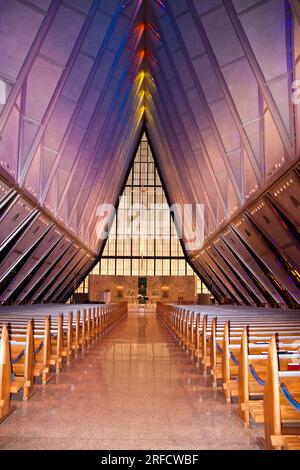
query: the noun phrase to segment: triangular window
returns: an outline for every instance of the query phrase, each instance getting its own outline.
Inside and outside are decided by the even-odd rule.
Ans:
[[[186,261],[170,211],[164,190],[155,161],[146,134],[143,134],[138,150],[134,159],[130,173],[120,200],[119,206],[102,255],[101,260],[93,270],[92,274],[109,275],[148,276],[162,276],[194,275],[193,270]],[[136,213],[130,211],[129,207],[134,207],[141,205],[147,209],[147,223],[142,236],[128,236],[128,225],[130,225],[130,217],[134,218]],[[87,279],[80,288],[78,292],[87,292]],[[199,279],[198,286],[198,292],[207,292]]]

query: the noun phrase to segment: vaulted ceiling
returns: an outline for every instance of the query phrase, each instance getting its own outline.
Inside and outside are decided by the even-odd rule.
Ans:
[[[48,300],[63,300],[93,265],[103,246],[97,237],[98,206],[103,203],[116,204],[143,128],[147,129],[170,202],[205,205],[204,249],[188,255],[195,269],[218,296],[231,295],[236,302],[251,301],[248,287],[255,292],[254,300],[272,303],[300,302],[299,285],[299,210],[297,203],[300,193],[299,173],[300,117],[296,79],[300,80],[300,4],[297,0],[120,0],[0,0],[0,173],[1,177],[0,288],[2,302],[12,299],[19,301],[43,301],[45,290],[52,293]],[[278,227],[278,239],[271,233],[264,216]],[[276,250],[283,254],[287,264],[279,263]],[[274,249],[270,249],[271,237]]]

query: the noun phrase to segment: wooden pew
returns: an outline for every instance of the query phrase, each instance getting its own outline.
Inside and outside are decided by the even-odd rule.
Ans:
[[[55,335],[52,335],[51,340],[51,355],[50,364],[55,366],[55,369],[58,374],[61,370],[63,365],[63,315],[59,314],[58,318],[57,331]]]
[[[242,336],[236,330],[235,335],[230,336],[230,322],[226,322],[224,327],[223,340],[212,341],[211,352],[213,368],[212,370],[213,380],[221,379],[225,397],[227,402],[230,402],[232,397],[238,395],[237,376],[238,378],[238,367],[240,352],[240,347]],[[262,329],[251,325],[249,327],[249,354],[256,354],[265,351],[271,337],[277,330],[276,326],[267,326]],[[292,331],[288,327],[285,329],[279,329],[278,337],[284,348],[284,343],[288,343],[298,341],[300,345],[300,327],[296,327]]]
[[[2,329],[2,334],[0,344],[0,418],[1,422],[9,413],[10,409],[10,401],[12,393],[18,393],[22,388],[25,382],[25,378],[16,377],[12,375],[11,359],[10,350],[8,330],[5,324]]]
[[[300,333],[300,322],[279,321],[274,319],[262,321],[258,321],[254,318],[238,320],[235,319],[230,323],[231,327],[231,340],[234,336],[239,342],[243,329],[247,325],[252,330],[256,332],[256,336],[263,336],[267,333],[274,332],[290,332],[291,334],[296,331]],[[210,327],[208,329],[207,320],[207,316],[203,317],[201,348],[201,355],[203,364],[208,367],[213,368],[217,355],[219,351],[216,350],[217,344],[223,341],[224,328],[226,323],[223,321],[220,326],[218,317],[212,319]]]
[[[50,342],[51,356],[50,364],[55,366],[56,372],[60,373],[63,363],[63,358],[66,358],[68,363],[69,363],[74,352],[78,352],[82,344],[82,336],[82,332],[86,333],[86,328],[80,324],[80,311],[77,312],[75,325],[73,322],[73,314],[70,310],[68,317],[68,322],[64,327],[64,318],[63,314],[59,314],[55,323],[51,317],[51,325],[54,323],[52,330],[51,338]]]
[[[86,315],[86,310],[84,307],[82,317],[82,327],[81,342],[81,346],[84,351],[87,345],[87,332]]]
[[[91,324],[91,310],[89,307],[87,310],[87,331],[86,338],[87,344],[90,344],[91,340],[92,341]]]
[[[29,321],[28,323],[25,343],[17,340],[13,336],[12,339],[15,340],[10,342],[11,352],[11,356],[12,372],[14,376],[19,377],[22,382],[24,379],[23,388],[23,398],[26,402],[32,392],[34,384],[34,377],[41,374],[41,368],[39,365],[35,365],[34,358],[34,349],[33,332],[32,321]],[[25,344],[25,347],[23,357],[21,351]]]
[[[239,413],[246,427],[250,426],[250,416],[258,423],[264,423],[263,401],[264,385],[266,379],[267,369],[267,355],[269,343],[261,347],[257,354],[252,353],[256,351],[249,351],[248,336],[247,328],[243,330],[239,361],[240,360],[238,381],[239,389]],[[278,353],[278,362],[282,371],[288,370],[288,365],[291,359],[295,359],[300,360],[300,354],[298,354],[298,344],[280,343],[280,347],[286,347],[295,354],[282,354]],[[278,336],[273,335],[274,338],[278,341]]]
[[[24,400],[27,400],[32,392],[35,378],[42,377],[42,383],[46,383],[50,375],[50,359],[51,353],[49,319],[45,319],[45,324],[44,335],[33,335],[32,321],[28,322],[25,344],[24,357],[12,365],[13,373],[18,377],[25,377],[24,392]],[[21,346],[21,341],[25,339],[21,334],[15,334],[16,329],[11,334],[11,339],[13,340],[14,348],[11,347],[11,356],[13,361],[17,353],[16,346],[19,342],[19,349]]]
[[[96,308],[93,308],[92,311],[91,329],[91,336],[93,341],[95,340],[97,336],[96,331]]]
[[[34,326],[33,345],[34,359],[35,363],[34,372],[35,377],[42,376],[43,383],[46,383],[49,378],[50,372],[50,365],[55,365],[57,372],[61,370],[63,357],[71,358],[73,346],[73,337],[72,316],[70,313],[67,331],[63,329],[63,319],[62,315],[58,315],[58,320],[56,324],[56,327],[51,334],[50,327],[50,318],[46,318],[43,327],[41,319],[37,322],[31,320],[31,329],[33,322],[39,324],[38,328]],[[10,331],[14,338],[18,335],[21,338],[25,333],[24,328],[18,319],[11,318]]]
[[[34,367],[34,376],[38,377],[42,376],[43,383],[46,383],[49,377],[50,358],[51,350],[50,327],[50,321],[48,317],[45,320],[44,328],[39,327],[39,330],[33,332],[33,339],[27,340],[25,339],[31,334],[33,329],[32,326],[33,322],[29,321],[26,329],[16,324],[11,320],[11,324],[9,326],[9,337],[13,340],[15,345],[22,342],[26,344],[32,343]],[[19,361],[18,367],[14,366],[18,375],[17,369],[23,367],[25,359]],[[31,331],[28,331],[29,326]],[[29,355],[32,355],[31,351]]]
[[[50,371],[51,363],[51,342],[50,321],[51,321],[49,317],[46,317],[44,321],[44,337],[42,347],[35,348],[35,357],[36,365],[42,367],[42,384],[46,384],[49,379],[51,375]],[[36,342],[36,339],[33,340]]]
[[[75,332],[75,339],[73,347],[76,356],[77,356],[82,346],[82,340],[81,333],[82,335],[82,330],[80,322],[80,312],[78,309],[76,313]]]
[[[210,368],[213,379],[213,385],[216,386],[218,378],[222,380],[226,399],[229,403],[232,396],[239,396],[239,413],[246,426],[249,426],[250,416],[257,422],[264,423],[264,416],[263,397],[264,389],[263,385],[266,379],[267,353],[272,336],[276,333],[281,349],[297,352],[300,339],[300,325],[299,312],[290,312],[283,317],[281,312],[263,311],[244,317],[237,312],[231,316],[229,310],[217,318],[207,314],[203,315],[198,311],[190,310],[190,307],[168,306],[162,310],[162,319],[176,337],[203,365],[204,373]],[[287,371],[291,355],[279,353],[278,358],[280,369],[279,376],[290,377],[291,373]],[[292,446],[291,442],[285,438],[284,443],[285,447]],[[300,391],[299,382],[297,382],[298,389],[294,389],[297,398]],[[246,324],[249,323],[249,339]],[[230,326],[229,320],[232,320],[232,333]],[[300,354],[293,357],[300,359]],[[296,438],[292,436],[294,444]]]
[[[73,313],[74,312],[70,311],[68,317],[68,325],[67,332],[63,332],[63,343],[62,356],[66,358],[68,363],[69,363],[73,355],[74,350],[73,337]]]
[[[33,315],[0,315],[1,340],[0,345],[0,421],[9,414],[11,394],[19,393],[23,388],[23,398],[27,400],[33,390],[35,378],[41,376],[43,384],[46,384],[50,376],[50,366],[54,365],[58,373],[61,369],[64,356],[68,361],[72,356],[73,352],[77,353],[100,334],[108,331],[119,321],[127,315],[127,305],[124,303],[119,305],[101,306],[90,308],[88,314],[88,320],[86,320],[86,310],[83,308],[82,323],[80,319],[80,311],[78,311],[74,320],[72,312],[69,312],[68,321],[64,323],[63,314],[54,315],[43,319],[41,314]],[[10,324],[9,330],[4,322],[5,318],[9,320]]]
[[[267,449],[274,450],[300,450],[300,372],[295,372],[289,371],[283,372],[279,370],[278,354],[275,334],[271,340],[268,353],[266,376],[264,391],[264,412],[265,434],[265,445]]]
[[[31,395],[34,383],[34,378],[42,375],[43,367],[35,361],[35,346],[37,349],[37,353],[41,350],[41,346],[43,343],[43,337],[41,336],[34,338],[33,333],[32,321],[29,320],[26,331],[12,331],[10,325],[9,330],[5,324],[2,329],[2,333],[4,336],[7,330],[9,337],[9,344],[11,363],[11,368],[12,376],[15,377],[14,383],[16,387],[12,386],[12,393],[18,393],[20,389],[19,383],[22,383],[23,393],[23,399],[27,401],[30,395]]]

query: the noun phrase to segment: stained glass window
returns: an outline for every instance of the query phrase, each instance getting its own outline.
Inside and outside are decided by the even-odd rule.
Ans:
[[[154,276],[171,275],[175,276],[182,275],[194,275],[193,271],[186,261],[184,255],[169,208],[156,165],[146,136],[144,133],[129,176],[119,204],[118,210],[107,241],[101,260],[93,271],[94,274],[111,275]],[[139,210],[135,210],[136,207],[145,207],[144,225],[138,237],[135,233],[135,228],[140,225],[139,216]],[[205,288],[199,279],[198,286],[198,293],[204,292]],[[87,281],[80,286],[80,292],[87,292]]]

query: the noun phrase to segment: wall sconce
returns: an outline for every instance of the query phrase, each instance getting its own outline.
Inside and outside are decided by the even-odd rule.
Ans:
[[[168,298],[169,294],[168,296],[169,291],[169,287],[167,286],[163,286],[161,289],[163,293],[163,297],[162,295],[163,298]]]
[[[117,293],[117,297],[118,297],[122,298],[123,296],[123,290],[124,290],[123,286],[116,286]]]

